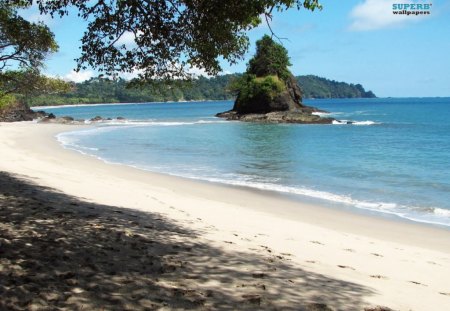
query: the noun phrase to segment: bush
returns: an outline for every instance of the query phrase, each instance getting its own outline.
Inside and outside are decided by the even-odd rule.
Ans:
[[[15,104],[17,101],[15,97],[15,96],[9,94],[5,95],[0,94],[0,110],[6,109],[6,108],[11,106]]]
[[[275,75],[271,75],[263,77],[257,77],[254,75],[247,74],[249,75],[244,75],[240,81],[235,82],[239,84],[235,86],[239,90],[238,101],[245,102],[256,100],[264,101],[264,102],[273,100],[273,98],[286,89],[285,83]]]

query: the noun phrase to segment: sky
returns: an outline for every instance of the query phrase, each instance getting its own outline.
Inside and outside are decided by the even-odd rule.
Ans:
[[[292,63],[291,72],[295,75],[312,74],[338,81],[362,84],[366,90],[371,90],[379,97],[421,97],[450,96],[450,0],[348,0],[342,1],[322,0],[323,10],[311,12],[303,9],[299,11],[295,9],[275,13],[270,26],[278,37],[288,38],[281,42],[288,51]],[[35,8],[23,11],[22,16],[34,21],[41,20],[51,28],[60,47],[59,51],[48,59],[45,73],[52,76],[57,76],[78,82],[88,79],[97,74],[93,69],[77,73],[72,70],[77,66],[75,60],[80,54],[80,40],[86,28],[86,22],[80,19],[74,14],[62,19],[39,15]],[[257,28],[249,32],[251,46],[244,59],[238,64],[232,66],[222,61],[223,73],[243,72],[246,68],[246,64],[255,52],[255,42],[265,34],[271,34],[268,26],[264,23]],[[431,4],[430,14],[426,16],[409,16],[393,14],[392,4]]]

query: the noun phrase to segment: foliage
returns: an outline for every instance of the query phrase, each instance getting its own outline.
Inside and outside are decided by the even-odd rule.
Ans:
[[[275,42],[272,38],[266,35],[264,37],[256,42],[256,54],[249,62],[247,70],[247,73],[255,75],[257,77],[261,77],[271,75],[275,75],[285,81],[286,81],[291,74],[288,68],[291,65],[287,51],[283,46]]]
[[[71,88],[71,84],[60,79],[56,78],[51,78],[43,75],[37,70],[27,69],[29,70],[12,70],[4,72],[0,77],[0,91],[6,94],[17,93],[28,95],[49,94],[63,92],[68,92]]]
[[[16,98],[12,95],[7,95],[3,96],[0,96],[0,111],[4,110],[4,109],[9,107],[16,103],[17,102]]]
[[[208,74],[215,75],[221,70],[218,58],[222,58],[233,64],[242,59],[250,44],[246,32],[261,23],[261,15],[269,21],[273,10],[283,10],[302,7],[309,10],[322,9],[318,0],[151,0],[140,1],[136,0],[113,0],[105,1],[73,0],[57,1],[35,0],[42,13],[62,16],[69,13],[68,7],[74,7],[80,16],[89,23],[82,39],[82,52],[78,62],[78,69],[83,69],[89,66],[109,75],[119,72],[139,71],[142,79],[150,80],[155,78],[170,79],[188,76],[187,70],[191,67],[204,68]],[[23,2],[32,3],[34,0],[9,0],[9,2]]]
[[[16,101],[26,102],[27,98],[41,94],[48,94],[62,91],[67,92],[69,89],[69,84],[61,80],[46,77],[41,75],[39,71],[42,66],[45,59],[50,53],[57,51],[58,47],[54,39],[54,36],[47,26],[40,23],[32,23],[24,19],[17,14],[17,9],[27,7],[26,3],[22,1],[12,4],[7,4],[4,0],[0,4],[0,100],[3,106],[10,105]]]
[[[0,4],[0,74],[6,68],[11,66],[25,68],[31,68],[35,69],[41,67],[45,58],[49,53],[56,52],[58,48],[53,35],[49,28],[41,23],[32,23],[24,19],[17,14],[17,9],[25,7],[24,3],[19,3],[15,5],[9,5],[2,1]]]
[[[263,102],[271,101],[276,95],[280,93],[286,89],[285,83],[276,75],[269,75],[262,77],[257,77],[251,74],[245,74],[240,81],[238,97],[237,96],[236,102],[240,102],[244,103],[250,100],[254,100],[258,101]]]
[[[219,100],[232,99],[233,95],[228,89],[229,80],[236,75],[225,75],[212,78],[199,77],[190,81],[178,81],[175,83],[168,84],[163,81],[155,81],[151,85],[145,84],[140,84],[139,87],[129,87],[129,82],[123,79],[118,79],[114,80],[101,77],[93,78],[87,81],[75,84],[73,90],[64,94],[39,96],[32,99],[31,105],[35,106],[92,103],[144,102],[184,101],[199,100]]]
[[[249,60],[246,73],[240,78],[235,81],[232,86],[233,91],[237,94],[236,102],[234,107],[248,107],[265,106],[265,103],[270,103],[278,95],[285,91],[287,82],[292,75],[289,70],[290,63],[287,51],[283,46],[277,43],[268,35],[264,35],[261,39],[256,42],[256,53],[253,58]]]
[[[297,80],[302,89],[304,98],[373,98],[377,96],[371,91],[365,91],[361,84],[348,84],[344,82],[339,82],[332,80],[330,80],[312,75],[308,75],[306,76],[301,76],[297,77]]]
[[[74,84],[69,92],[61,94],[48,94],[30,98],[29,104],[36,106],[74,104],[134,102],[151,102],[205,100],[230,100],[234,99],[237,93],[236,88],[242,84],[242,74],[233,74],[209,78],[200,77],[189,82],[180,82],[168,85],[161,81],[155,85],[150,86],[145,84],[138,88],[128,88],[128,81],[121,79],[113,80],[105,78],[93,78],[85,82]],[[356,85],[333,81],[318,77],[309,75],[296,77],[304,93],[304,98],[342,98],[345,94],[347,98],[366,97],[374,97],[375,95],[370,91],[366,92],[361,86],[362,90]]]

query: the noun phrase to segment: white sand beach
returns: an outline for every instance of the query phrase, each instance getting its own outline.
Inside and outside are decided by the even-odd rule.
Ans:
[[[334,310],[384,310],[380,306],[398,310],[450,310],[450,230],[442,228],[302,203],[279,194],[196,181],[148,172],[120,165],[107,164],[95,158],[62,148],[54,137],[59,132],[75,130],[78,126],[22,122],[0,125],[0,309],[122,310],[225,309]]]

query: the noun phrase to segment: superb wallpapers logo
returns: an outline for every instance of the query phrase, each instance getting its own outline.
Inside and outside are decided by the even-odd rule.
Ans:
[[[406,15],[410,16],[425,15],[429,15],[431,12],[432,3],[396,3],[392,4],[392,11],[394,15]]]

